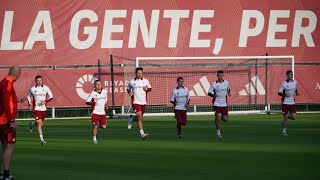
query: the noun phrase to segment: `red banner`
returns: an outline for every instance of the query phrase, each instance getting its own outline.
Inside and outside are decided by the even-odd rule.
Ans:
[[[187,0],[150,1],[138,0],[117,0],[65,1],[53,0],[49,1],[1,0],[0,5],[0,67],[13,65],[28,66],[51,66],[96,64],[98,58],[104,64],[108,64],[110,54],[133,59],[137,57],[197,56],[252,56],[269,54],[269,56],[286,55],[294,55],[296,63],[319,63],[320,41],[319,21],[320,13],[320,2],[316,0],[267,0],[263,1],[245,0],[203,0],[199,1]],[[57,107],[84,106],[84,98],[93,86],[86,81],[96,74],[97,70],[84,69],[30,70],[24,70],[22,77],[16,84],[18,93],[25,97],[28,90],[34,83],[34,76],[42,74],[45,82],[52,90],[55,97],[51,105]],[[318,66],[297,65],[295,76],[298,81],[301,94],[297,101],[303,103],[320,103],[320,79]],[[269,74],[272,85],[263,88],[267,93],[267,99],[271,104],[280,102],[276,94],[278,87],[285,78],[284,74],[287,69],[273,68]],[[127,83],[120,69],[116,77],[116,105],[123,105],[124,90]],[[248,79],[244,84],[234,87],[234,96],[230,98],[230,102],[244,101],[249,93],[245,86],[249,83]],[[204,76],[199,76],[189,81],[187,85],[191,88]],[[162,87],[156,87],[150,95],[150,99],[157,95]],[[168,89],[175,86],[174,76],[168,80]],[[110,88],[110,79],[108,75],[104,75],[105,81],[106,88]],[[214,75],[207,75],[207,80],[211,83],[214,79]],[[113,62],[117,64],[125,62],[115,58]],[[201,97],[198,103],[210,101]],[[0,71],[1,79],[8,72]],[[264,79],[260,77],[261,84],[264,85]],[[231,81],[231,85],[240,83]],[[165,94],[164,101],[169,98]],[[157,82],[150,82],[156,86]],[[266,99],[262,96],[261,101]],[[106,70],[106,74],[111,71]]]

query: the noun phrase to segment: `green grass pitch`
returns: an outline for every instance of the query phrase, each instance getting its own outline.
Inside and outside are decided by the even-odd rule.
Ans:
[[[231,116],[229,122],[222,124],[223,140],[216,139],[214,124],[211,116],[189,116],[188,123],[183,129],[183,139],[178,141],[176,137],[176,123],[173,117],[144,118],[145,131],[149,134],[149,138],[145,141],[140,140],[135,121],[131,130],[127,130],[127,119],[115,119],[109,120],[107,129],[98,129],[98,138],[99,144],[92,144],[90,120],[47,120],[44,129],[44,136],[47,142],[46,146],[41,146],[36,131],[29,133],[27,121],[18,121],[18,127],[16,148],[11,166],[11,173],[19,180],[32,180],[36,179],[53,180],[97,180],[110,179],[167,180],[188,179],[192,180],[227,179],[291,179],[320,179],[320,114],[298,114],[296,121],[289,121],[288,133],[289,137],[280,137],[280,124],[281,115],[267,115]]]

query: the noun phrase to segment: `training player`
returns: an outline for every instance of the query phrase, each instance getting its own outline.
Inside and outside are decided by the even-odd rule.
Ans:
[[[143,68],[141,67],[137,67],[135,71],[136,75],[136,77],[129,82],[127,89],[127,91],[132,101],[132,105],[134,109],[137,119],[138,123],[138,127],[140,131],[140,135],[142,140],[145,140],[148,136],[148,134],[144,132],[143,127],[142,119],[145,111],[146,110],[147,98],[147,93],[151,91],[153,89],[152,88],[148,80],[149,79],[143,78]],[[129,118],[128,127],[130,129],[132,125],[132,119],[134,118]]]
[[[182,125],[185,126],[187,122],[187,110],[189,106],[190,100],[189,90],[188,88],[184,86],[184,80],[182,77],[178,77],[177,79],[177,83],[178,85],[173,91],[170,98],[170,101],[173,105],[174,103],[174,111],[177,122],[177,138],[180,140],[182,138],[181,133]]]
[[[43,132],[42,127],[44,124],[47,109],[46,104],[52,100],[53,99],[53,95],[51,91],[48,86],[44,85],[43,84],[41,75],[36,75],[35,80],[36,85],[31,88],[28,93],[27,97],[29,108],[33,112],[35,120],[35,122],[29,122],[30,131],[32,132],[33,126],[37,126],[38,133],[40,138],[40,141],[42,145],[46,144],[46,142],[43,137]]]
[[[212,97],[213,109],[215,113],[215,122],[217,134],[217,138],[221,139],[222,137],[220,130],[220,120],[227,122],[228,118],[228,113],[227,94],[229,97],[231,96],[229,83],[228,81],[223,79],[224,72],[220,69],[217,73],[218,80],[214,82],[208,91],[208,96]]]
[[[95,88],[90,94],[86,101],[86,104],[92,106],[92,111],[91,116],[93,128],[92,127],[93,143],[96,144],[98,143],[97,138],[97,131],[99,124],[101,128],[105,129],[107,126],[106,112],[107,106],[107,100],[108,102],[107,95],[107,91],[104,89],[102,89],[102,85],[100,80],[95,80],[94,84]]]
[[[295,99],[295,95],[299,95],[297,88],[297,80],[296,82],[293,78],[293,72],[290,70],[289,70],[286,72],[287,80],[283,81],[283,82],[281,86],[278,91],[278,95],[282,97],[281,102],[282,100],[282,112],[283,116],[282,127],[282,136],[288,136],[287,132],[286,132],[288,121],[288,119],[295,120],[296,118],[296,112]],[[287,114],[290,112],[290,115]]]

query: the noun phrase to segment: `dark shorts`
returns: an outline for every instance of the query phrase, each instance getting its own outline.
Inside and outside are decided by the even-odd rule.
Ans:
[[[146,105],[144,105],[134,104],[132,105],[134,110],[136,113],[141,111],[143,115],[146,109]]]
[[[46,111],[39,111],[35,110],[33,111],[35,120],[39,120],[42,119],[40,120],[45,121],[46,113]]]
[[[16,129],[12,129],[10,126],[10,124],[2,124],[4,125],[0,125],[0,139],[2,144],[4,144],[15,143],[16,139]]]
[[[187,111],[185,110],[174,110],[175,115],[177,122],[183,125],[186,125],[187,121]]]
[[[282,104],[282,114],[288,114],[288,112],[292,113],[296,113],[296,105],[295,104],[291,105],[286,104]]]
[[[213,106],[213,111],[214,109],[215,114],[221,113],[223,115],[228,115],[228,107],[226,106],[227,107],[223,107]]]
[[[94,126],[98,126],[100,122],[100,125],[106,125],[107,123],[106,115],[103,115],[91,114],[92,124]]]

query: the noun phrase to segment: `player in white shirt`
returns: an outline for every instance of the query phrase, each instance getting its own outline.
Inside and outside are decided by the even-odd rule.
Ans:
[[[147,100],[147,93],[151,91],[153,89],[152,88],[148,80],[148,79],[143,78],[143,68],[141,67],[137,67],[135,71],[137,76],[128,83],[127,91],[132,101],[132,107],[134,108],[138,123],[138,127],[140,131],[141,139],[144,140],[148,137],[148,134],[144,132],[143,127],[142,119],[146,108]],[[132,125],[132,122],[133,118],[129,117],[128,124],[128,128],[130,129]]]
[[[217,73],[218,80],[214,82],[213,83],[210,87],[208,91],[208,96],[212,97],[213,109],[215,113],[215,122],[217,134],[217,138],[221,139],[222,137],[220,130],[220,120],[227,122],[228,118],[228,113],[227,94],[229,97],[231,96],[229,83],[228,81],[223,79],[224,72],[220,69]]]
[[[36,85],[31,88],[28,93],[27,97],[29,108],[32,112],[33,111],[36,122],[29,122],[30,131],[32,132],[33,126],[37,126],[38,133],[40,138],[40,141],[42,145],[46,144],[46,142],[43,137],[43,132],[42,127],[44,124],[45,119],[46,115],[46,111],[47,109],[46,104],[52,100],[53,99],[53,95],[51,91],[48,86],[42,84],[42,76],[38,75],[35,78]]]
[[[295,120],[296,118],[296,112],[295,99],[295,95],[299,95],[297,88],[297,80],[296,82],[293,78],[293,73],[290,69],[286,72],[287,80],[283,81],[283,82],[281,86],[278,91],[278,95],[282,97],[281,102],[282,100],[282,112],[283,116],[282,129],[282,136],[288,136],[287,132],[286,132],[288,121],[288,119]],[[290,112],[290,115],[288,115],[288,112]]]
[[[105,129],[107,126],[106,112],[107,106],[107,100],[108,102],[107,95],[107,91],[104,89],[102,89],[102,85],[100,80],[96,80],[94,83],[95,89],[91,92],[86,101],[86,104],[92,106],[92,109],[91,116],[93,128],[92,127],[93,143],[96,144],[98,143],[97,138],[97,131],[99,124],[102,129]]]
[[[181,133],[182,125],[185,126],[187,122],[187,110],[189,106],[190,100],[189,90],[188,88],[184,86],[184,79],[181,77],[180,76],[177,80],[177,82],[178,86],[174,89],[171,95],[170,100],[171,103],[174,104],[174,111],[177,122],[177,138],[180,140],[182,136],[181,137]]]

